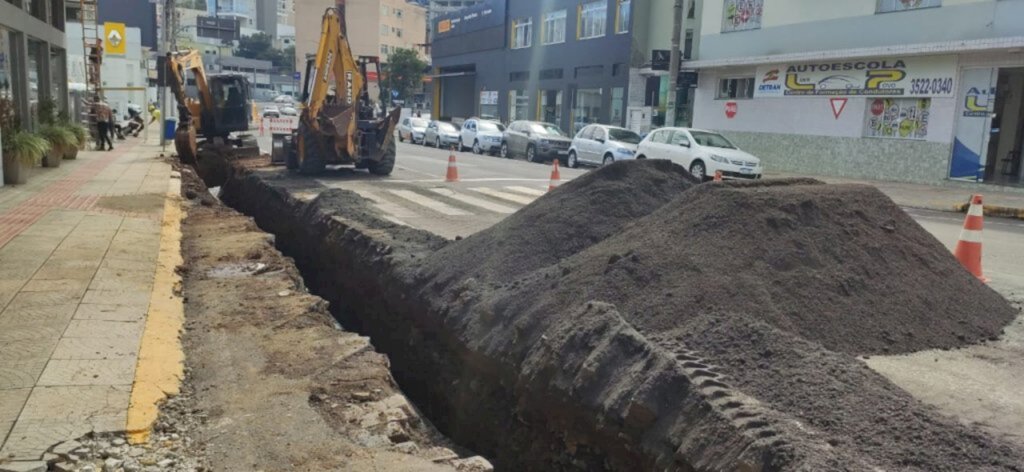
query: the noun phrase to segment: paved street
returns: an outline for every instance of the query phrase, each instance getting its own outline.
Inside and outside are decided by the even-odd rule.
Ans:
[[[135,141],[121,142],[115,152],[81,152],[78,160],[64,162],[59,169],[36,169],[28,185],[0,188],[0,459],[38,460],[51,445],[93,432],[124,431],[152,292],[161,238],[161,220],[171,175],[170,165],[156,157],[155,149]]]

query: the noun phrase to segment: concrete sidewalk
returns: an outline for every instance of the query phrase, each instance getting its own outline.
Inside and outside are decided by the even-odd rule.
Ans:
[[[980,194],[984,195],[985,212],[986,216],[997,216],[1024,219],[1024,187],[1011,187],[950,181],[937,185],[931,185],[881,181],[875,181],[786,173],[769,173],[764,176],[770,178],[795,177],[807,177],[814,178],[830,183],[853,183],[875,186],[898,204],[905,207],[945,211],[966,212],[971,195]]]
[[[161,223],[172,167],[158,157],[159,147],[135,141],[120,142],[115,152],[81,152],[77,160],[64,162],[60,168],[35,170],[27,185],[0,187],[0,470],[6,461],[39,461],[50,446],[93,432],[116,432],[125,430],[140,344],[151,299],[161,236]]]

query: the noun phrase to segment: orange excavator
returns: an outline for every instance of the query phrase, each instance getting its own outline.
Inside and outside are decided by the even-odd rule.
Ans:
[[[304,104],[298,127],[285,145],[286,164],[290,168],[306,174],[320,173],[329,165],[352,165],[376,175],[389,175],[395,166],[396,150],[394,134],[400,115],[400,109],[396,108],[385,116],[377,117],[367,89],[367,72],[372,65],[380,75],[380,62],[377,56],[353,56],[346,32],[344,6],[342,1],[339,6],[328,8],[323,16],[321,36],[316,55],[307,61],[302,99]]]

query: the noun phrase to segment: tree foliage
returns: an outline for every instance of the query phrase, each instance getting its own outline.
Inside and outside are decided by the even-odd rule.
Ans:
[[[262,31],[252,35],[240,38],[237,46],[234,51],[234,55],[238,57],[253,59],[271,61],[275,68],[291,70],[294,66],[294,61],[295,51],[294,46],[289,46],[283,51],[274,47],[272,36]]]
[[[385,70],[385,79],[381,86],[382,93],[389,93],[385,89],[398,90],[399,98],[408,101],[413,93],[420,90],[424,73],[429,64],[421,60],[417,52],[411,49],[398,48],[389,55]]]

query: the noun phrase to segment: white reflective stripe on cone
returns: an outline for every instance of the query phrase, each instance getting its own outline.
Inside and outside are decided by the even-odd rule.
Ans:
[[[983,216],[983,206],[981,205],[974,205],[972,204],[969,208],[968,212],[967,213],[968,216]]]
[[[965,229],[961,231],[960,240],[966,242],[978,243],[982,243],[982,231],[976,230],[971,230]]]

